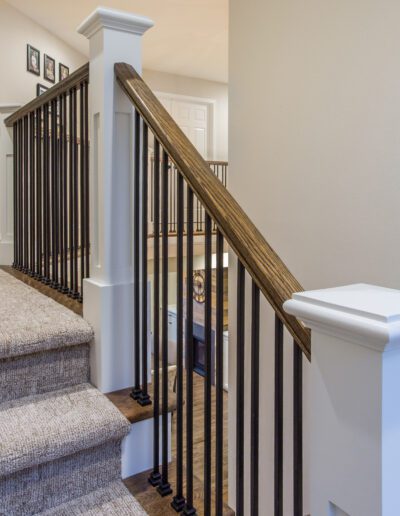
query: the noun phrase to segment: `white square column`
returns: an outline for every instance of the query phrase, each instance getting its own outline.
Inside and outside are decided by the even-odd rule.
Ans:
[[[133,333],[133,259],[140,259],[134,255],[132,217],[133,170],[132,151],[134,126],[133,121],[134,110],[131,103],[116,82],[114,74],[114,64],[121,61],[130,64],[141,73],[141,41],[143,35],[154,23],[148,18],[110,9],[98,8],[78,27],[78,32],[89,39],[90,47],[89,104],[90,136],[90,239],[91,244],[90,277],[83,282],[83,311],[85,319],[95,328],[95,343],[92,347],[91,366],[92,381],[103,393],[131,386],[134,380]]]
[[[400,472],[400,291],[363,284],[294,294],[293,299],[284,304],[285,311],[301,319],[312,331],[312,350],[310,392],[305,394],[310,404],[310,488],[311,514],[317,516],[394,516],[400,514],[399,480]]]

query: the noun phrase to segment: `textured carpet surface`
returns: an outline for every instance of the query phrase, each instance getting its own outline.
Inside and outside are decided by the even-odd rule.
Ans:
[[[130,431],[130,423],[109,400],[89,383],[89,344],[93,335],[91,328],[81,317],[0,269],[0,516],[68,515],[108,515],[113,516],[146,515],[140,505],[121,482],[121,441]]]
[[[40,351],[89,342],[93,335],[91,327],[79,316],[48,297],[38,292],[0,269],[0,358],[4,358],[32,353]]]
[[[132,496],[121,481],[117,481],[107,486],[71,502],[67,503],[48,511],[41,513],[41,516],[76,516],[80,515],[91,516],[105,515],[114,516],[146,516],[147,514],[136,500]]]
[[[31,516],[87,494],[121,478],[120,441],[109,441],[103,445],[92,448],[46,463],[16,472],[0,479],[0,516]]]
[[[89,344],[82,344],[73,346],[0,360],[0,402],[11,400],[64,388],[89,381]]]
[[[90,384],[83,384],[76,386],[44,394],[24,398],[7,402],[0,406],[0,476],[75,453],[80,450],[102,444],[111,438],[116,439],[121,439],[129,432],[130,426],[128,421],[109,400]]]

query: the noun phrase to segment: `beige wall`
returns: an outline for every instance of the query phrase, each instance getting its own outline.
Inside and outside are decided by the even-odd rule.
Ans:
[[[58,80],[58,63],[61,62],[70,67],[70,73],[86,62],[87,58],[74,50],[58,38],[27,17],[4,1],[0,0],[0,68],[1,72],[0,87],[0,104],[7,104],[11,103],[24,104],[36,96],[36,86],[38,82],[49,87],[53,85],[43,78],[43,54],[47,54],[56,60],[56,80]],[[40,77],[26,71],[26,47],[28,43],[41,51],[41,73]]]
[[[228,86],[227,84],[160,72],[149,70],[143,70],[143,77],[144,79],[154,91],[210,99],[216,101],[215,116],[216,148],[215,159],[220,160],[228,160]]]
[[[296,2],[285,0],[230,0],[229,105],[230,190],[305,288],[310,289],[359,282],[368,282],[400,289],[400,69],[399,65],[400,43],[398,27],[400,3],[389,0],[380,2],[365,0],[326,2],[311,0]],[[265,514],[272,514],[274,437],[273,433],[274,323],[271,311],[262,306],[261,369],[260,478],[262,507]],[[284,516],[293,514],[291,506],[292,495],[291,372],[292,340],[286,337],[284,346],[285,364],[284,404]],[[230,277],[230,414],[235,414],[235,278],[233,268]],[[306,365],[304,372],[304,405],[305,515],[309,510],[308,460],[312,443],[308,437],[309,369]],[[245,364],[247,417],[251,379],[249,367],[250,357],[247,352]],[[235,437],[235,420],[231,419],[229,435],[233,447]],[[250,293],[247,289],[246,320],[250,320]],[[230,460],[230,481],[234,487],[234,461]],[[249,463],[246,454],[246,475],[248,479]],[[233,489],[230,494],[230,504],[234,506]],[[246,429],[246,446],[250,445]]]
[[[230,68],[229,87],[230,122],[230,189],[305,288],[319,288],[361,281],[400,288],[400,202],[400,45],[398,23],[400,16],[400,3],[391,0],[339,2],[272,0],[230,1]]]

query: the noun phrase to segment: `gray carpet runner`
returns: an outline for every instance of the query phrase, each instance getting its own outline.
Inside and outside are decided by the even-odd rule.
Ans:
[[[8,274],[0,269],[0,516],[52,515],[103,515],[117,516],[146,515],[145,511],[121,482],[121,440],[129,433],[130,424],[107,398],[89,383],[89,345],[93,331],[82,318]]]

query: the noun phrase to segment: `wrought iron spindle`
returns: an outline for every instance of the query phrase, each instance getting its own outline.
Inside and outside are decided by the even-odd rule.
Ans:
[[[242,516],[244,513],[244,373],[245,351],[245,339],[244,335],[245,321],[245,268],[238,259],[237,284],[237,338],[236,369],[236,386],[237,390],[236,395],[236,516]]]
[[[223,362],[224,358],[223,353],[224,338],[223,334],[224,328],[224,282],[223,253],[224,239],[221,232],[217,229],[216,242],[216,335],[215,339],[216,347],[216,433],[215,488],[215,511],[217,516],[223,515],[223,437],[223,412],[224,408],[223,399],[223,389],[224,385],[223,378]]]
[[[176,379],[177,397],[176,430],[176,466],[177,470],[176,493],[171,506],[179,513],[185,506],[185,499],[183,495],[183,272],[183,242],[184,220],[184,187],[183,178],[180,173],[175,174],[175,178],[177,175],[177,334],[176,338],[177,346],[177,381]]]
[[[36,246],[36,278],[41,279],[43,270],[42,267],[42,223],[42,159],[42,109],[39,107],[36,111],[36,165],[36,235],[37,239]]]
[[[148,336],[147,313],[147,304],[148,300],[147,291],[147,285],[148,281],[147,274],[147,257],[148,235],[148,145],[148,126],[143,121],[142,126],[142,167],[141,165],[142,179],[141,181],[142,185],[142,226],[141,230],[142,260],[142,289],[141,312],[142,320],[141,324],[142,338],[142,391],[138,401],[141,406],[145,406],[151,404],[151,400],[148,391],[147,383],[148,369]]]
[[[134,263],[134,355],[135,359],[134,382],[134,386],[131,393],[131,397],[137,401],[141,395],[140,358],[140,284],[139,286],[140,270],[139,252],[140,246],[140,114],[136,109],[135,113],[134,130],[134,201],[133,205],[134,247],[135,252]]]
[[[14,144],[13,155],[13,216],[14,214],[13,223],[14,245],[13,253],[14,253],[13,263],[13,267],[17,269],[18,255],[18,245],[19,243],[17,227],[18,229],[18,125],[16,121],[13,125],[13,140]]]
[[[51,104],[51,190],[51,232],[52,236],[51,241],[52,251],[51,255],[52,261],[52,281],[51,285],[56,289],[58,286],[58,210],[59,205],[58,198],[58,156],[57,133],[58,128],[57,125],[57,99],[54,99]]]
[[[43,196],[44,208],[43,212],[44,228],[43,234],[44,248],[44,276],[43,281],[46,285],[50,283],[50,190],[49,171],[50,173],[49,162],[50,157],[49,148],[49,105],[47,102],[44,106],[44,134],[43,139],[44,147],[43,158],[44,162],[43,167],[43,179],[44,183]]]
[[[72,144],[74,149],[73,156],[74,161],[73,166],[73,172],[74,176],[73,181],[73,248],[72,246],[74,263],[73,270],[73,285],[74,285],[72,297],[78,300],[80,296],[78,282],[78,256],[79,234],[79,218],[78,195],[79,182],[78,153],[78,147],[77,128],[78,124],[77,103],[77,88],[73,87],[72,94],[73,123],[72,134]]]
[[[159,280],[160,254],[159,244],[160,228],[160,146],[156,138],[154,141],[154,153],[155,157],[154,161],[153,184],[154,182],[153,199],[154,214],[153,219],[154,245],[154,283],[153,290],[154,304],[153,313],[154,327],[153,336],[154,358],[154,393],[153,424],[153,470],[149,478],[149,482],[154,486],[159,486],[161,479],[159,468],[160,459],[159,452],[160,420],[159,422],[160,384],[160,378],[159,374],[160,364],[160,334],[159,330],[160,300]]]
[[[79,147],[80,155],[80,189],[79,193],[80,197],[79,203],[80,203],[79,209],[80,215],[80,285],[79,299],[82,303],[83,284],[83,280],[85,277],[85,118],[84,116],[85,106],[84,83],[80,83],[80,90],[79,102],[80,110],[80,149]]]
[[[35,246],[36,242],[35,227],[35,173],[36,175],[35,166],[35,114],[33,110],[29,116],[29,126],[30,124],[29,133],[30,137],[29,150],[30,171],[29,176],[30,199],[29,204],[30,204],[29,221],[30,243],[29,273],[30,276],[34,276],[35,268]]]
[[[183,511],[184,516],[192,516],[196,514],[196,510],[193,504],[193,377],[194,361],[193,338],[193,251],[194,199],[193,192],[189,186],[187,189],[187,227],[186,231],[187,235],[186,280],[186,339],[185,343],[186,355],[186,505]]]
[[[205,322],[204,326],[205,358],[204,404],[204,433],[205,437],[204,448],[204,510],[205,514],[211,514],[211,425],[212,421],[211,406],[212,366],[212,322],[211,318],[212,314],[212,271],[211,267],[212,255],[212,225],[210,216],[205,213]]]
[[[23,272],[27,273],[29,270],[29,202],[29,150],[28,143],[29,139],[28,128],[28,118],[27,114],[24,118],[24,238],[24,253],[23,268]]]
[[[73,90],[70,90],[69,95],[69,105],[68,103],[69,111],[69,171],[68,202],[68,225],[69,251],[68,255],[69,261],[69,284],[68,295],[72,295],[74,288],[74,256],[73,252],[74,238],[74,205],[73,201],[74,181],[74,147],[73,143],[74,139],[74,113]]]
[[[85,99],[84,121],[85,127],[84,139],[85,151],[84,184],[85,186],[85,215],[84,219],[85,229],[85,256],[86,262],[85,267],[86,277],[90,277],[90,228],[89,224],[90,218],[90,213],[89,206],[90,202],[89,181],[89,118],[88,120],[89,109],[88,92],[89,86],[88,81],[85,81],[84,93]]]
[[[293,482],[294,490],[293,494],[294,498],[294,516],[303,516],[303,445],[302,410],[302,401],[303,393],[302,382],[303,354],[300,347],[294,340],[293,357]]]
[[[258,516],[259,512],[259,419],[259,360],[260,356],[259,351],[260,327],[260,291],[254,281],[252,283],[252,310],[251,333],[251,431],[250,454],[250,499],[251,507],[250,511],[253,516]]]
[[[163,496],[171,494],[172,490],[168,480],[168,176],[169,172],[168,161],[169,161],[167,153],[163,150],[162,171],[162,215],[161,219],[162,227],[162,477],[160,485],[158,487],[158,492]]]
[[[275,401],[274,422],[275,426],[274,439],[275,444],[274,463],[274,512],[275,516],[282,516],[283,512],[283,325],[277,314],[275,317]]]

